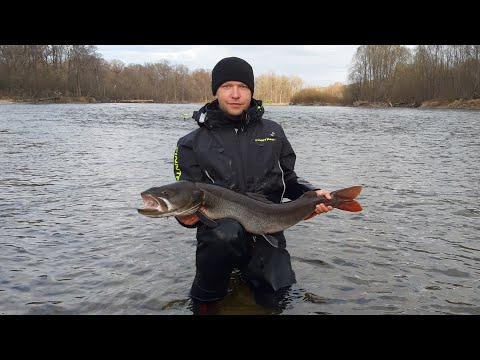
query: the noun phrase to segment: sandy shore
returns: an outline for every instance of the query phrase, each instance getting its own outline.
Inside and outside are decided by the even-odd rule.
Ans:
[[[0,99],[0,105],[5,104],[14,104],[15,102],[11,100],[7,99]]]

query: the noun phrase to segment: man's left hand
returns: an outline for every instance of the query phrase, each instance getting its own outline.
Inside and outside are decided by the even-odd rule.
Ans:
[[[305,220],[306,220],[310,219],[319,214],[328,212],[329,211],[333,210],[333,206],[326,206],[326,205],[322,203],[317,205],[314,212],[304,219]],[[330,192],[326,190],[316,190],[317,196],[325,196],[326,199],[330,200],[331,198]]]

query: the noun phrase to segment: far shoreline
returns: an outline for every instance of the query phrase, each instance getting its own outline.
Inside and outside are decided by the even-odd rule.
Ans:
[[[433,100],[408,104],[397,104],[378,102],[373,103],[366,101],[357,102],[352,105],[330,104],[313,103],[303,104],[275,103],[264,103],[264,107],[273,106],[337,106],[354,107],[377,108],[428,108],[449,109],[480,110],[480,99],[464,100],[460,99],[453,101],[437,101]],[[20,100],[9,98],[0,98],[0,105],[23,104],[64,104],[73,103],[77,104],[102,103],[125,103],[136,104],[140,103],[161,104],[174,104],[178,105],[185,104],[205,104],[205,102],[171,103],[162,103],[151,100],[132,100],[110,101],[98,101],[91,97],[57,97],[55,98],[28,100]]]

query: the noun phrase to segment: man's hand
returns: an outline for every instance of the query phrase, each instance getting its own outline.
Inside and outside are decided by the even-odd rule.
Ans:
[[[326,206],[326,205],[322,203],[317,205],[314,212],[304,219],[305,220],[306,220],[310,219],[319,214],[328,212],[329,211],[333,210],[333,206]],[[331,196],[329,192],[325,190],[316,190],[317,196],[325,196],[326,199],[330,200]]]

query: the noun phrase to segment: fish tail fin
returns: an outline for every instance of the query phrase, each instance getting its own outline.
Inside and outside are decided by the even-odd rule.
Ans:
[[[355,186],[351,187],[334,191],[330,194],[334,195],[339,198],[348,199],[353,199],[357,197],[360,193],[361,192],[363,187],[361,186]]]
[[[337,208],[345,211],[354,212],[358,212],[362,211],[362,206],[355,200],[350,200],[352,201],[347,201],[340,204],[341,205],[336,206]]]
[[[362,211],[362,207],[355,199],[359,195],[362,190],[363,186],[355,186],[343,189],[332,192],[331,194],[336,200],[337,205],[335,207],[342,210],[352,212],[357,212]]]

